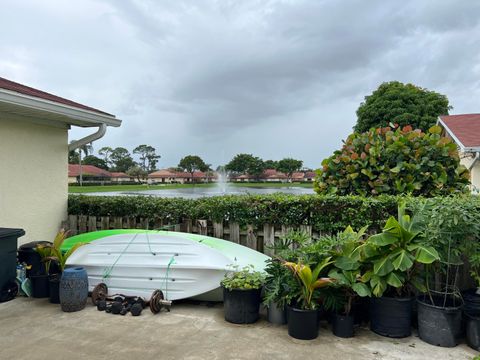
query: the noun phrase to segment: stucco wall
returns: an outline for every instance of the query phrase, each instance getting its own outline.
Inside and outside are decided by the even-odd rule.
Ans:
[[[67,200],[67,181],[68,161],[67,157],[68,129],[35,124],[30,122],[0,118],[0,227],[16,227],[25,229],[26,235],[19,239],[19,245],[28,241],[41,240],[52,240],[66,216]]]
[[[480,192],[480,160],[478,160],[470,172],[470,180],[472,184],[472,191],[476,192]],[[472,154],[471,156],[466,156],[468,157],[461,156],[461,164],[462,164],[468,168],[469,168],[474,158]]]

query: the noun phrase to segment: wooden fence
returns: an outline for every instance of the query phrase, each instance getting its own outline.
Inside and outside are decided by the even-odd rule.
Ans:
[[[311,225],[301,225],[297,227],[277,226],[266,224],[260,227],[252,225],[241,226],[236,222],[224,223],[212,222],[208,220],[194,220],[186,219],[179,224],[173,224],[165,223],[159,220],[153,221],[148,219],[131,217],[117,217],[101,216],[101,217],[82,215],[69,215],[67,220],[64,222],[63,227],[70,230],[73,235],[99,230],[120,229],[157,229],[189,233],[212,236],[244,245],[269,255],[272,255],[271,247],[276,240],[292,229],[302,230],[315,237],[320,234],[312,233]]]

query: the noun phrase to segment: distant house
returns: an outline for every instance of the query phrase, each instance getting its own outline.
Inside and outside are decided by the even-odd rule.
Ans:
[[[68,166],[68,152],[101,138],[109,126],[119,127],[122,123],[115,116],[88,106],[30,87],[0,77],[0,163],[2,167],[0,174],[0,227],[23,228],[27,234],[21,238],[20,243],[36,240],[53,240],[67,214],[68,186],[67,178]],[[68,140],[69,129],[74,126],[93,129],[91,134],[70,144]]]
[[[137,180],[130,177],[130,176],[123,172],[110,172],[111,176],[110,180],[113,182],[126,182],[135,181]]]
[[[112,177],[112,173],[106,170],[97,167],[92,165],[68,164],[68,183],[78,183],[79,181],[80,173],[82,173],[83,181],[84,183],[93,182],[109,182]]]
[[[255,177],[251,175],[245,174],[230,177],[230,181],[237,182],[252,182],[256,181],[269,182],[285,182],[289,181],[288,176],[285,174],[274,169],[266,169],[260,177]],[[292,182],[312,182],[315,177],[315,172],[293,172],[291,179]]]
[[[463,114],[457,115],[440,116],[437,123],[444,128],[444,135],[452,139],[458,146],[462,164],[470,170],[472,189],[477,192],[480,190],[480,114]]]
[[[193,178],[191,173],[177,171],[170,169],[162,169],[152,173],[148,175],[148,182],[151,184],[163,183],[166,184],[178,183],[180,184],[197,182],[206,182],[215,180],[216,176],[214,174],[213,176],[203,172],[198,171],[193,173]]]
[[[80,173],[82,173],[83,183],[122,183],[135,181],[137,180],[132,178],[124,172],[110,172],[92,165],[69,164],[68,171],[68,183],[71,184],[75,183],[79,183]]]

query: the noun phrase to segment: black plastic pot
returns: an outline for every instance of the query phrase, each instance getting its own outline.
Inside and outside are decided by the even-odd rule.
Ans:
[[[354,316],[350,315],[347,316],[345,315],[334,314],[332,320],[332,331],[335,336],[345,338],[349,338],[354,336]]]
[[[466,334],[466,338],[468,346],[480,352],[480,317],[474,316],[465,313]]]
[[[261,289],[251,289],[247,290],[235,289],[229,290],[225,288],[223,289],[224,297],[224,315],[226,321],[237,324],[244,324],[253,323],[257,321],[259,317],[259,310]]]
[[[270,323],[278,325],[282,325],[286,324],[286,314],[285,307],[283,306],[279,307],[275,302],[270,302],[268,306],[267,313],[267,318]]]
[[[354,318],[354,325],[360,325],[364,323],[368,323],[369,321],[369,314],[370,298],[368,297],[356,297],[353,302],[352,304],[352,308],[350,314],[352,314]]]
[[[50,245],[53,243],[46,241],[35,241],[24,244],[18,248],[18,262],[27,264],[27,269],[26,274],[29,278],[33,276],[45,274],[45,268],[40,256],[34,249],[39,245]]]
[[[35,298],[44,298],[49,297],[49,276],[44,274],[40,275],[31,275],[30,278],[32,286],[32,296]]]
[[[50,275],[49,280],[49,291],[50,303],[59,304],[60,304],[59,291],[60,279],[61,275],[60,274],[56,274],[54,275]]]
[[[373,332],[386,337],[399,338],[407,337],[411,335],[412,305],[415,298],[403,298],[382,297],[378,298],[372,298],[370,304],[370,327]]]
[[[464,314],[467,314],[473,316],[480,316],[480,294],[477,294],[477,288],[473,288],[475,289],[470,289],[464,292],[463,292],[462,296],[464,301],[464,305],[463,310]]]
[[[453,347],[458,344],[462,334],[462,306],[457,299],[456,303],[452,298],[448,298],[444,307],[444,298],[440,296],[433,296],[433,305],[429,297],[422,296],[417,299],[418,309],[418,329],[419,337],[424,341],[433,345],[445,347]]]
[[[288,334],[293,337],[297,339],[305,340],[309,340],[314,339],[318,337],[318,322],[319,314],[317,310],[303,310],[292,307],[288,307]]]

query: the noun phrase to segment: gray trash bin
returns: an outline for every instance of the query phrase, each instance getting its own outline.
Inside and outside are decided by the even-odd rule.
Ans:
[[[25,231],[23,229],[19,229],[3,228],[0,227],[0,291],[11,281],[16,279],[16,268],[17,246],[17,239],[22,236],[25,235]]]

